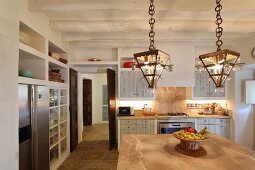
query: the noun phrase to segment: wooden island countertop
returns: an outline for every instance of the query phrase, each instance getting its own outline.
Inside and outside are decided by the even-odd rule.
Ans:
[[[119,154],[118,165],[117,169],[120,170],[189,170],[255,170],[255,152],[243,146],[234,143],[230,140],[214,134],[211,134],[209,139],[200,145],[207,151],[207,155],[200,157],[193,157],[184,155],[179,153],[175,151],[175,147],[180,141],[171,135],[167,134],[165,135],[123,135],[121,138],[121,144]]]

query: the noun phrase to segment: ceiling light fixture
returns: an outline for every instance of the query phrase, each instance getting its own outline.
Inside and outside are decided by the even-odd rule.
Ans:
[[[224,85],[225,81],[229,78],[230,73],[234,68],[235,67],[239,67],[240,70],[243,67],[244,63],[240,63],[240,53],[227,49],[221,50],[221,47],[223,43],[224,42],[220,39],[222,35],[223,29],[220,25],[223,21],[221,17],[220,12],[222,8],[222,5],[220,4],[221,0],[216,0],[216,5],[215,9],[216,13],[216,22],[215,22],[217,26],[216,31],[216,35],[217,39],[216,43],[217,47],[217,51],[215,52],[204,54],[199,56],[204,68],[206,69],[209,75],[215,84],[216,86],[216,91],[224,91]]]
[[[150,29],[149,36],[150,40],[149,51],[142,52],[134,54],[134,57],[137,63],[137,67],[141,69],[142,73],[148,84],[148,88],[153,88],[154,90],[157,86],[157,83],[160,78],[163,71],[165,69],[169,71],[172,71],[173,67],[170,60],[170,55],[162,51],[155,48],[154,43],[154,37],[155,35],[154,28],[155,18],[154,20],[153,16],[155,13],[155,5],[153,4],[154,0],[150,0],[150,4],[148,13],[152,17],[149,19]]]

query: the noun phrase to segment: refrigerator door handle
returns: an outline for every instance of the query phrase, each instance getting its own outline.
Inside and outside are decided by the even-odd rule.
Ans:
[[[38,135],[37,128],[38,130],[37,116],[36,95],[36,90],[37,92],[36,86],[32,85],[31,88],[31,114],[32,130],[32,147],[31,152],[32,150],[32,156],[33,160],[32,161],[32,165],[33,169],[37,170],[38,168],[38,150]]]

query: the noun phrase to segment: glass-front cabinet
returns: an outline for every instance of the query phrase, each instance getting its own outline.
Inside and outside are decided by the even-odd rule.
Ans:
[[[52,166],[67,150],[67,114],[68,110],[67,101],[67,89],[61,88],[56,88],[50,87],[49,92],[49,137],[50,149],[49,147],[50,153],[50,165]]]

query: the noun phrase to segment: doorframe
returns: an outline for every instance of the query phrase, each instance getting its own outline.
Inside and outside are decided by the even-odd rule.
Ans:
[[[69,68],[69,117],[70,119],[69,124],[70,122],[69,126],[70,130],[69,128],[70,138],[69,136],[70,142],[70,152],[74,151],[74,150],[78,144],[79,137],[78,136],[78,72],[73,69]],[[76,104],[77,104],[76,107],[76,131],[74,135],[72,132],[72,121],[71,104],[72,103],[71,96],[72,87],[71,85],[72,81],[71,80],[71,74],[72,74],[75,73],[76,75]],[[73,147],[72,143],[73,145],[72,141],[72,137],[76,137],[75,136],[77,137],[77,140],[75,140],[75,143]]]
[[[83,111],[83,115],[82,113],[83,117],[83,126],[86,126],[84,122],[84,109],[85,111],[84,106],[84,100],[85,102],[84,97],[85,99],[84,94],[84,87],[85,89],[84,85],[84,81],[89,80],[91,83],[90,82],[91,88],[91,93],[90,91],[91,98],[91,102],[90,100],[91,104],[90,102],[91,106],[91,119],[89,125],[92,125],[93,120],[92,122],[93,116],[92,112],[93,104],[93,97],[92,93],[93,95],[92,91],[92,80],[91,79],[87,79],[83,78],[82,85],[83,83],[83,89],[82,87],[83,93],[82,101]]]

